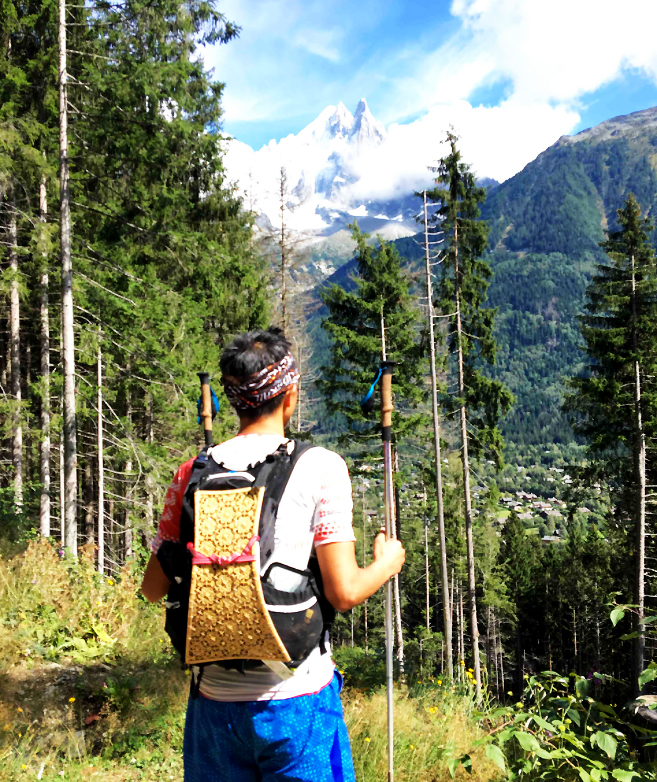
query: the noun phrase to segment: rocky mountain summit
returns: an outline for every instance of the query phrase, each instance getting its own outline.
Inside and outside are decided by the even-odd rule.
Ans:
[[[371,200],[359,193],[358,184],[372,163],[371,156],[387,139],[386,128],[372,114],[365,99],[361,99],[353,115],[343,103],[325,108],[317,118],[295,135],[291,134],[277,142],[273,140],[257,151],[236,140],[230,141],[225,159],[228,175],[245,194],[245,201],[257,215],[257,223],[263,231],[276,230],[281,221],[281,202],[284,203],[286,224],[292,231],[303,232],[307,240],[325,243],[327,238],[343,232],[355,218],[363,230],[391,239],[409,235],[417,231],[414,219],[417,206],[412,198],[400,198],[390,201]],[[281,197],[281,173],[283,169],[286,181]]]

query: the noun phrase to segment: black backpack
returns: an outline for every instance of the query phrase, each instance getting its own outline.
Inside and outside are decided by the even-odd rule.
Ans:
[[[243,472],[230,471],[209,456],[204,448],[194,462],[190,479],[185,492],[181,516],[179,542],[164,541],[158,550],[157,557],[171,585],[167,595],[165,629],[185,666],[186,639],[192,567],[192,555],[186,545],[194,540],[194,493],[201,489],[226,490],[248,486],[265,488],[259,523],[261,561],[267,561],[273,549],[275,523],[279,504],[295,465],[301,455],[313,445],[289,439],[263,461],[249,467]],[[304,661],[318,645],[325,654],[328,635],[335,617],[335,611],[323,594],[321,575],[316,558],[312,555],[305,570],[300,570],[278,563],[273,562],[261,576],[264,599],[273,623],[291,659],[287,666],[294,668]],[[301,575],[301,584],[293,593],[276,589],[271,582],[271,574],[277,567]],[[222,660],[215,663],[225,668],[243,671],[262,665],[259,660]],[[254,480],[248,478],[244,473],[248,473]]]

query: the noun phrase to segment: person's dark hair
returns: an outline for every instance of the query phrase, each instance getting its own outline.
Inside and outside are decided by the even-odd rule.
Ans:
[[[270,327],[265,330],[251,331],[237,336],[225,349],[220,360],[220,367],[222,375],[237,378],[246,378],[283,359],[291,350],[291,344],[286,338],[282,330],[276,327]],[[246,412],[239,412],[242,417],[258,417],[270,415],[283,403],[284,393],[277,396],[268,400],[258,407]]]

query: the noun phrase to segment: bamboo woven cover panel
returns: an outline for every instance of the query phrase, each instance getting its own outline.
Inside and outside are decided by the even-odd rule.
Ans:
[[[275,629],[265,605],[256,562],[242,562],[222,566],[214,564],[193,566],[186,643],[186,661],[193,664],[230,659],[276,660],[288,662],[290,658]],[[199,554],[224,556],[243,551],[253,535],[257,533],[264,488],[247,488],[219,491],[196,491],[195,496],[195,536],[194,547]]]

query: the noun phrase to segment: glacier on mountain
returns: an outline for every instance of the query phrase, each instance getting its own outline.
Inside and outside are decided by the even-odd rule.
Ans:
[[[257,151],[234,139],[230,140],[225,158],[228,176],[244,195],[245,205],[258,216],[257,221],[262,228],[275,228],[281,221],[281,169],[285,169],[286,185],[284,196],[286,222],[290,229],[319,237],[332,235],[357,218],[363,230],[395,238],[413,233],[417,230],[413,219],[417,206],[412,198],[373,202],[352,192],[363,176],[364,163],[387,139],[387,130],[372,114],[365,99],[361,99],[353,115],[342,102],[324,109],[317,118],[295,135],[291,134],[279,141],[273,140]]]

